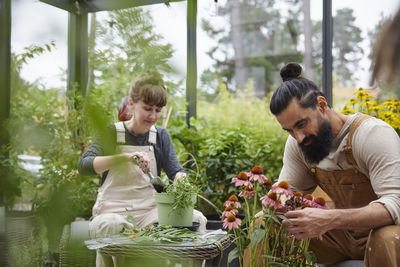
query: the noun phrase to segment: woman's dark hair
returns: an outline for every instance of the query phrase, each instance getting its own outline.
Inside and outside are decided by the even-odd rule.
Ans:
[[[159,107],[164,107],[167,102],[167,94],[161,74],[157,72],[153,71],[149,71],[144,73],[140,75],[135,79],[129,92],[129,97],[131,97],[134,103],[135,103],[141,100],[148,105],[155,105]]]
[[[280,74],[283,82],[274,92],[270,102],[270,110],[274,115],[278,115],[287,108],[293,98],[297,99],[299,104],[304,108],[308,108],[310,107],[315,108],[317,103],[317,96],[325,96],[319,89],[314,82],[300,76],[302,72],[302,68],[299,64],[291,62],[287,64],[281,69]]]

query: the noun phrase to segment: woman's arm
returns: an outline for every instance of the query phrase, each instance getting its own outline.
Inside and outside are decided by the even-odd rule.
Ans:
[[[147,158],[141,153],[137,152],[133,153],[124,153],[114,154],[116,150],[116,130],[114,126],[108,127],[103,137],[100,136],[96,138],[95,142],[89,146],[86,152],[79,158],[78,163],[78,170],[81,174],[85,175],[89,175],[100,174],[122,163],[127,162],[131,162],[134,164],[138,164],[141,169],[145,172],[149,169],[149,162]],[[138,156],[140,160],[140,164],[139,165],[133,157],[134,155]]]
[[[121,154],[120,154],[108,156],[96,156],[93,161],[93,167],[94,171],[98,174],[100,174],[124,162],[126,162],[130,161],[134,163],[134,161],[131,154],[125,153]]]
[[[185,172],[183,168],[179,162],[170,137],[168,133],[165,129],[161,128],[158,128],[158,131],[160,131],[160,141],[161,153],[160,157],[161,161],[161,167],[166,173],[169,178],[170,179],[174,179],[177,173],[181,172]]]

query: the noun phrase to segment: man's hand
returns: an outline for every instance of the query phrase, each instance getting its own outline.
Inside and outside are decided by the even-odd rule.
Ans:
[[[333,223],[334,217],[331,215],[329,210],[320,209],[316,208],[306,208],[301,210],[290,211],[284,214],[290,221],[285,220],[282,222],[288,229],[289,233],[293,234],[297,239],[320,237],[329,230],[333,229]]]

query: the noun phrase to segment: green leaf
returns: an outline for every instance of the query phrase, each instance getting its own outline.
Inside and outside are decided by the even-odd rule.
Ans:
[[[127,209],[126,208],[127,215],[127,219],[131,224],[132,222],[132,224],[136,229],[137,225],[137,224],[133,216],[131,216],[133,215],[129,213]]]
[[[228,265],[235,259],[239,257],[239,248],[237,247],[235,248],[231,251],[230,252],[228,255]]]
[[[252,247],[256,246],[259,243],[264,239],[266,233],[264,229],[258,228],[257,227],[256,231],[250,234],[250,238]]]

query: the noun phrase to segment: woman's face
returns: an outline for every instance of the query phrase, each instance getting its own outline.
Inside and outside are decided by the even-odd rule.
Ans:
[[[152,126],[157,122],[161,115],[162,107],[159,107],[155,105],[148,105],[141,100],[135,103],[130,99],[129,103],[132,113],[133,117],[132,117],[134,125],[135,130],[134,128],[135,133],[142,134],[146,133],[150,128]]]

